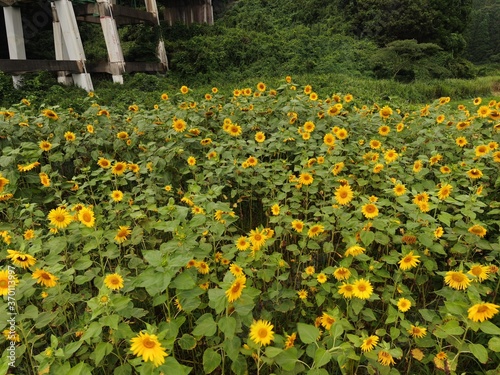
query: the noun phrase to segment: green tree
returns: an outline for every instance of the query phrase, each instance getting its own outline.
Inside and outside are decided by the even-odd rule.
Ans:
[[[471,0],[346,0],[346,12],[352,24],[353,32],[360,37],[369,37],[381,45],[397,40],[414,39],[421,43],[436,43],[444,48],[456,51],[459,47],[463,48],[465,44],[454,37],[455,43],[449,44],[450,35],[462,33],[466,26],[471,10]]]

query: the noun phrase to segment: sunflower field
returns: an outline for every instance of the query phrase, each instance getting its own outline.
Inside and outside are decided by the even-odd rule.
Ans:
[[[1,374],[238,374],[497,374],[500,369],[500,236],[500,100],[476,98],[453,104],[447,96],[413,109],[396,108],[393,104],[362,103],[350,93],[334,93],[321,99],[312,87],[286,78],[279,87],[270,88],[263,82],[225,94],[214,88],[203,96],[184,86],[177,91],[162,93],[154,107],[132,102],[127,110],[104,106],[94,92],[80,99],[84,112],[30,102],[30,97],[8,108],[0,108],[0,216]]]

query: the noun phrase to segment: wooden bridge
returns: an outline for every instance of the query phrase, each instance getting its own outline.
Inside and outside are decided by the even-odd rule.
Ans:
[[[58,82],[65,84],[74,84],[92,92],[93,86],[90,73],[103,72],[111,74],[114,83],[123,83],[123,73],[143,71],[154,72],[164,72],[169,68],[163,40],[161,37],[157,47],[158,63],[144,62],[125,62],[118,32],[118,25],[143,23],[153,25],[160,25],[160,16],[156,0],[144,0],[146,11],[116,4],[116,0],[52,0],[51,7],[55,53],[55,60],[26,60],[22,18],[20,5],[24,3],[38,3],[32,0],[0,0],[0,5],[3,9],[9,55],[10,59],[0,59],[0,71],[12,74],[15,88],[22,85],[21,73],[38,71],[58,71]],[[162,0],[165,6],[164,19],[170,25],[179,22],[190,24],[195,22],[213,24],[213,15],[212,0]],[[77,21],[82,22],[100,23],[107,49],[108,61],[97,64],[87,63]]]

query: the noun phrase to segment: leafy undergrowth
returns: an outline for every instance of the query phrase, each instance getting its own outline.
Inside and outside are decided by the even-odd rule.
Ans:
[[[288,78],[278,89],[268,89],[264,83],[223,94],[215,88],[203,97],[193,96],[187,86],[175,93],[164,93],[153,108],[133,104],[126,110],[99,105],[99,98],[93,94],[81,99],[82,113],[60,107],[42,108],[26,100],[0,112],[0,234],[2,310],[15,321],[1,320],[3,353],[0,368],[4,373],[10,365],[25,374],[246,374],[306,374],[496,373],[500,359],[500,333],[498,311],[499,268],[500,103],[481,103],[481,97],[453,108],[445,96],[413,112],[372,104],[365,106],[348,92],[319,99],[310,86],[302,86]]]

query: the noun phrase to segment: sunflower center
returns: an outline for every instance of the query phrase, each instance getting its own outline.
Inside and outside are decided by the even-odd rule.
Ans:
[[[56,222],[60,222],[61,223],[65,222],[65,215],[61,214],[59,214],[55,216],[54,219]]]
[[[232,294],[233,293],[235,293],[239,292],[240,288],[241,290],[241,285],[240,283],[236,283],[231,289]]]
[[[366,291],[366,285],[362,284],[360,285],[358,285],[358,290],[364,292],[362,291]]]
[[[91,221],[91,217],[90,213],[86,212],[85,212],[82,217],[84,221]]]
[[[260,328],[258,331],[257,335],[261,338],[263,339],[267,337],[268,333],[267,329],[265,328]]]
[[[18,261],[23,262],[27,261],[28,259],[29,258],[25,255],[19,255],[17,258]]]
[[[347,198],[348,195],[346,191],[341,191],[339,195],[341,198]]]
[[[3,279],[1,280],[0,281],[0,288],[7,288],[8,284],[8,281],[4,279]]]
[[[486,313],[484,312],[488,311],[488,307],[484,305],[480,306],[477,309],[477,313]]]
[[[261,241],[262,239],[262,235],[258,234],[257,234],[254,236],[254,240],[257,241]]]
[[[152,340],[148,338],[145,338],[143,341],[143,346],[149,349],[151,349],[155,347],[156,345],[155,341]]]
[[[460,274],[453,274],[451,278],[452,278],[452,280],[458,283],[460,283],[464,281],[464,276]]]
[[[51,280],[51,279],[50,275],[46,273],[42,273],[40,276],[42,279],[47,280]]]
[[[373,205],[369,205],[366,207],[366,211],[369,213],[373,213],[375,210],[374,206]]]

